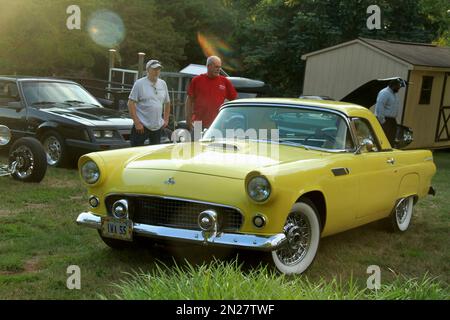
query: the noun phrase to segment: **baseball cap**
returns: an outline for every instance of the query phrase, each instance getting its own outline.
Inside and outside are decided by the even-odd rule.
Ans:
[[[152,60],[148,61],[146,65],[146,69],[153,68],[151,69],[162,68],[162,63],[161,65],[160,61],[156,60]]]

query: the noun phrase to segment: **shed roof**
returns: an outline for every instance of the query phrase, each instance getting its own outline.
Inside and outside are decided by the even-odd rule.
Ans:
[[[450,47],[440,47],[436,45],[420,43],[393,41],[373,40],[375,39],[359,38],[368,44],[388,53],[391,55],[417,66],[450,68]]]
[[[311,56],[336,49],[356,43],[363,44],[381,51],[394,58],[398,59],[415,66],[435,67],[444,68],[450,68],[450,47],[441,47],[436,45],[430,44],[408,42],[379,40],[364,38],[359,38],[354,40],[303,55],[301,58],[305,60]]]

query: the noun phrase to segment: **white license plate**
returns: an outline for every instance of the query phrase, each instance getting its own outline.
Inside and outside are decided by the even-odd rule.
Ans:
[[[130,220],[118,219],[110,217],[102,217],[101,222],[101,230],[102,236],[121,240],[132,241],[133,233],[133,222]]]

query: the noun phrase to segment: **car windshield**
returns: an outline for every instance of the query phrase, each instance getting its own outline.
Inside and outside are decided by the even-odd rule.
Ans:
[[[83,104],[87,104],[100,107],[99,102],[80,86],[76,84],[58,82],[28,81],[26,82],[22,82],[23,93],[28,104],[37,107],[47,107],[57,103],[71,107],[74,105]]]
[[[208,130],[203,137],[202,141],[214,141],[222,139],[244,139],[266,141],[303,147],[321,148],[331,150],[349,150],[354,148],[354,146],[347,123],[342,116],[336,113],[326,111],[309,109],[305,107],[251,106],[253,105],[239,105],[239,106],[223,108],[212,125]]]

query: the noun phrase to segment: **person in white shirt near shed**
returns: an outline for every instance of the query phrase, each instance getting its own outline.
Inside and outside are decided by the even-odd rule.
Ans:
[[[401,87],[402,83],[400,79],[394,79],[389,82],[389,86],[381,90],[378,94],[375,109],[375,114],[377,118],[381,124],[386,135],[391,145],[394,146],[397,129],[397,125],[396,118],[398,116],[399,108],[399,100],[397,94]]]
[[[165,81],[159,78],[162,65],[158,60],[151,60],[146,64],[147,76],[136,81],[129,96],[128,107],[129,111],[134,123],[131,132],[130,139],[130,143],[132,147],[144,145],[145,140],[149,139],[149,145],[159,144],[161,139],[161,129],[168,125],[170,110],[170,100],[167,85]]]

